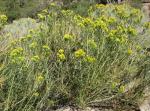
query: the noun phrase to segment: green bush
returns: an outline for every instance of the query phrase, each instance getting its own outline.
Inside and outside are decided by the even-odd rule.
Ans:
[[[9,21],[13,21],[13,20],[26,17],[35,17],[36,13],[39,11],[40,11],[47,6],[47,4],[51,1],[47,0],[0,0],[0,12],[2,12],[7,15],[7,16],[9,20]]]
[[[20,37],[22,37],[28,34],[31,29],[33,30],[34,29],[38,28],[40,23],[37,23],[36,20],[29,18],[21,18],[21,19],[14,21],[12,22],[14,23],[8,24],[4,26],[4,21],[3,24],[1,31],[0,42],[0,52],[4,51],[2,52],[4,52],[5,49],[6,51],[9,46],[10,42],[14,41]]]
[[[21,37],[25,36],[28,32],[29,30],[37,28],[39,24],[36,22],[37,21],[31,18],[21,18],[21,19],[13,21],[14,22],[10,24],[5,26],[3,29],[3,32],[7,34],[9,33],[9,34],[15,38]]]
[[[40,27],[35,30],[31,30],[29,34],[24,37],[22,37],[17,41],[13,41],[7,51],[7,52],[0,55],[1,59],[0,76],[2,78],[0,82],[1,86],[0,91],[0,101],[2,105],[1,109],[5,111],[24,111],[28,110],[30,111],[41,110],[44,108],[60,105],[64,105],[69,104],[76,105],[79,107],[85,107],[89,105],[107,100],[109,101],[114,98],[117,98],[127,100],[133,102],[137,98],[141,92],[136,92],[132,86],[131,90],[128,88],[130,83],[137,78],[138,79],[146,80],[137,74],[144,66],[148,56],[141,52],[143,44],[138,40],[148,32],[147,30],[150,25],[149,23],[141,23],[142,15],[140,11],[127,5],[96,5],[89,7],[88,16],[84,17],[71,10],[64,10],[52,3],[48,9],[42,11],[38,16],[41,23]],[[146,74],[148,70],[144,70]]]

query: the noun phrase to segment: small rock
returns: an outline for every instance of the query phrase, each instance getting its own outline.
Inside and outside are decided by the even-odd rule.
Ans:
[[[69,107],[63,107],[65,108],[61,108],[55,111],[74,111]]]

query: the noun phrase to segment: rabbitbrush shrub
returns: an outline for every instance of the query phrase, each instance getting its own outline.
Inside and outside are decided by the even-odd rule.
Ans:
[[[35,30],[30,30],[28,35],[12,42],[6,52],[0,55],[1,59],[0,77],[4,79],[1,83],[0,92],[0,108],[4,111],[35,111],[59,105],[76,105],[79,107],[84,107],[97,102],[101,102],[115,98],[121,99],[119,95],[127,95],[122,99],[130,101],[131,100],[135,102],[135,98],[139,97],[139,94],[130,92],[130,88],[128,88],[128,84],[133,81],[136,77],[139,79],[138,73],[145,64],[147,56],[142,49],[144,42],[138,40],[148,33],[147,30],[150,24],[142,22],[142,12],[127,5],[114,5],[110,4],[105,6],[100,4],[92,6],[87,10],[88,16],[83,16],[76,14],[71,10],[64,10],[52,3],[49,7],[41,12],[38,16],[41,23],[40,27]]]

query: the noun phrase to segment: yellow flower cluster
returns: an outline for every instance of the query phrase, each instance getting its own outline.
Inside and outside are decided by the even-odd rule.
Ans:
[[[128,49],[127,52],[129,55],[133,54],[133,51],[130,49]]]
[[[117,29],[110,30],[108,34],[108,36],[110,39],[111,40],[116,42],[117,43],[122,43],[120,44],[127,42],[128,38],[128,35],[126,33],[126,29],[121,27],[122,26],[118,26]]]
[[[71,10],[62,10],[61,12],[64,16],[69,17],[70,17],[75,13]]]
[[[136,16],[140,14],[140,10],[138,9],[132,9],[130,15],[132,16]]]
[[[92,63],[96,61],[96,58],[91,56],[87,56],[83,59],[87,62]]]
[[[8,18],[7,17],[6,15],[0,15],[0,25],[1,23],[4,24],[6,23]]]
[[[84,50],[82,49],[77,49],[79,50],[75,51],[75,57],[78,58],[84,57],[86,54]]]
[[[31,34],[29,34],[25,37],[29,40],[31,40],[33,38]]]
[[[129,34],[133,36],[137,35],[137,30],[134,28],[130,26],[129,25],[128,29],[127,29]]]
[[[117,30],[115,29],[111,29],[113,30],[110,30],[108,35],[109,35],[110,38],[114,38],[117,34]]]
[[[58,60],[60,61],[64,61],[66,58],[64,52],[64,50],[62,49],[60,49],[57,54]]]
[[[82,24],[86,25],[85,26],[89,25],[93,25],[95,23],[91,20],[92,19],[87,17],[82,20]]]
[[[84,18],[79,15],[75,15],[73,19],[74,19],[75,23],[77,23],[77,25],[83,28],[84,26],[83,22],[82,24],[83,19]]]
[[[42,12],[43,13],[47,14],[49,12],[47,11],[49,10],[46,9],[42,10]]]
[[[108,27],[106,23],[107,22],[105,22],[100,18],[96,20],[94,24],[95,29],[96,28],[100,28],[102,31],[107,32],[108,32]]]
[[[116,18],[114,17],[110,17],[107,19],[109,24],[112,24],[117,22]]]
[[[49,57],[51,53],[50,48],[48,45],[43,45],[42,47],[43,51],[43,55],[46,56],[48,56]]]
[[[19,40],[19,42],[26,42],[27,40],[27,38],[25,37],[21,37]]]
[[[118,15],[119,16],[123,18],[128,18],[129,16],[129,15],[125,9],[125,6],[121,5],[116,5],[115,10]]]
[[[101,8],[99,9],[104,8],[105,8],[105,5],[101,4],[96,4],[95,7],[97,8]]]
[[[36,79],[37,82],[40,83],[44,80],[44,78],[41,74],[37,76]]]
[[[19,47],[17,48],[15,48],[15,49],[11,51],[10,56],[13,57],[17,56],[21,54],[22,54],[23,50],[23,48]]]
[[[50,2],[50,6],[54,6],[52,7],[56,6],[56,3],[52,2],[51,4]]]
[[[32,94],[34,95],[32,96],[38,97],[40,94],[38,92],[36,92]]]
[[[49,49],[51,48],[47,45],[43,45],[42,48],[47,51],[51,50]]]
[[[67,34],[64,35],[64,40],[69,41],[67,40],[72,40],[73,39],[73,35]]]
[[[40,20],[43,20],[47,17],[46,16],[42,14],[39,14],[37,15]]]
[[[11,62],[14,63],[18,63],[18,64],[23,62],[25,59],[25,57],[23,55],[23,48],[19,47],[14,49],[10,52],[10,54]]]
[[[31,48],[35,49],[37,46],[37,42],[32,42],[29,46],[29,48]]]
[[[39,62],[40,58],[38,55],[36,55],[32,57],[31,60],[31,61],[35,62]]]

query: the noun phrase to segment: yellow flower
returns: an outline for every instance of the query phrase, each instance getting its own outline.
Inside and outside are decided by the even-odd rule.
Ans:
[[[57,56],[59,60],[64,61],[66,58],[64,54],[62,53],[57,53]]]
[[[44,79],[44,77],[40,74],[41,75],[37,76],[36,81],[38,82],[42,82]]]
[[[65,34],[64,36],[64,40],[72,40],[73,38],[73,36],[69,34]]]
[[[136,48],[138,51],[142,50],[142,47],[139,45],[137,45]]]
[[[29,34],[25,37],[29,40],[33,39],[32,38],[32,35],[30,34]]]
[[[61,11],[63,15],[69,17],[73,16],[73,13],[75,13],[71,10],[63,10]]]
[[[94,21],[93,23],[92,19],[88,18],[85,18],[82,20],[82,24],[86,26],[87,25],[94,25]]]
[[[83,23],[78,23],[77,25],[82,28],[84,28],[85,27]]]
[[[23,55],[23,48],[19,47],[14,49],[10,52],[10,55],[11,63],[15,63],[16,64],[17,63],[18,64],[22,63],[25,59],[25,57]]]
[[[38,18],[42,20],[45,19],[46,16],[45,16],[41,14],[36,15],[38,16]]]
[[[27,41],[26,37],[21,37],[20,40],[20,42],[24,42]]]
[[[38,92],[36,92],[32,94],[34,95],[32,96],[38,97],[40,94]]]
[[[21,56],[19,58],[18,56],[18,61],[21,62],[23,62],[25,59],[25,57]]]
[[[35,30],[34,29],[30,29],[28,32],[31,34],[35,32]],[[33,20],[34,20],[34,19],[33,18]]]
[[[77,49],[79,50],[75,51],[75,57],[77,58],[84,57],[86,54],[84,50],[82,49]]]
[[[66,58],[64,52],[64,51],[65,50],[61,49],[59,50],[58,51],[57,56],[60,61],[64,61]]]
[[[84,60],[87,62],[92,63],[96,61],[96,58],[91,56],[87,56],[87,58],[86,56]]]
[[[37,47],[37,42],[34,42],[30,44],[29,47],[34,49],[35,48]]]
[[[113,82],[112,85],[112,89],[115,89],[118,84],[115,82]]]
[[[121,43],[121,40],[119,38],[115,38],[115,41],[119,43]]]
[[[125,43],[127,40],[127,36],[126,35],[122,35],[122,37],[120,39],[120,43]]]
[[[94,26],[95,28],[99,28],[104,31],[107,32],[108,32],[108,28],[107,25],[103,20],[99,19],[95,21]]]
[[[120,86],[119,91],[121,93],[123,93],[125,90],[125,86],[121,85],[123,86]]]
[[[134,36],[137,35],[137,30],[136,29],[132,27],[128,27],[128,33]]]
[[[31,58],[31,61],[36,62],[38,62],[40,59],[38,55],[34,56]]]
[[[136,16],[140,14],[140,10],[136,9],[132,9],[130,15],[132,16]]]
[[[43,54],[46,56],[49,56],[51,54],[50,47],[48,45],[44,45],[42,46],[43,50]]]
[[[56,2],[55,4],[54,2],[49,5],[51,6],[56,6]]]
[[[21,55],[22,51],[23,53],[23,48],[19,47],[17,48],[15,48],[15,49],[11,51],[10,56],[13,57]]]
[[[102,4],[96,4],[95,7],[98,8],[104,8],[106,6]]]
[[[48,45],[44,45],[41,47],[45,50],[50,50],[50,47]]]
[[[61,49],[57,52],[61,54],[65,52],[63,51],[65,50]]]
[[[130,55],[134,52],[130,49],[128,49],[127,53]]]
[[[111,24],[116,22],[116,18],[115,17],[111,17],[107,20],[109,21],[107,22]]]
[[[108,36],[111,38],[115,38],[117,34],[117,30],[113,29],[114,30],[110,30]]]
[[[4,24],[5,23],[6,23],[8,19],[6,15],[0,15],[0,22]]]
[[[48,13],[48,11],[49,10],[45,9],[41,11],[44,13]]]

